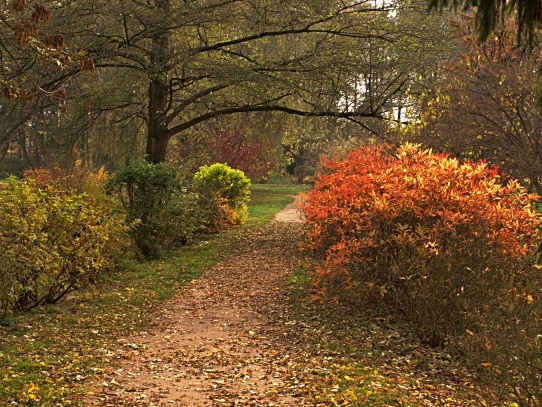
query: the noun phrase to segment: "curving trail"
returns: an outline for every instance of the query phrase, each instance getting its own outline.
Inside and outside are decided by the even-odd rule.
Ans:
[[[308,309],[292,311],[288,298],[290,272],[299,262],[297,244],[300,227],[299,217],[295,204],[285,208],[268,226],[252,229],[251,235],[238,236],[228,257],[187,286],[155,313],[147,331],[118,340],[119,346],[110,356],[111,364],[91,390],[84,404],[95,407],[181,407],[256,406],[321,407],[339,404],[334,397],[340,390],[336,373],[355,367],[358,393],[363,405],[388,405],[442,407],[467,407],[475,405],[498,405],[482,399],[493,400],[490,391],[481,396],[473,383],[473,376],[458,360],[454,361],[440,349],[425,348],[410,333],[380,318],[360,320],[348,307],[305,304]],[[351,351],[359,352],[358,361],[349,361]]]
[[[90,406],[292,406],[315,405],[304,397],[306,386],[295,374],[295,361],[303,352],[295,331],[295,322],[289,319],[287,288],[289,273],[298,261],[297,238],[300,226],[298,214],[295,205],[290,205],[269,225],[255,230],[252,235],[239,237],[234,250],[225,260],[188,285],[156,314],[148,330],[137,335],[119,340],[119,347],[113,357],[113,364],[103,377],[103,382],[94,389],[95,396],[85,402]]]

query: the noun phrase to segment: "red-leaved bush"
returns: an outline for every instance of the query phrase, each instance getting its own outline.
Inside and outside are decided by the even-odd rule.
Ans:
[[[361,148],[349,154],[345,160],[323,162],[326,172],[319,175],[313,191],[308,194],[302,207],[306,220],[303,247],[316,258],[315,280],[323,296],[358,304],[373,305],[399,313],[413,324],[422,339],[434,345],[442,344],[456,335],[475,329],[477,316],[490,306],[488,300],[505,292],[521,277],[527,257],[535,245],[541,220],[531,204],[539,197],[528,193],[516,180],[506,180],[497,168],[481,163],[461,163],[444,155],[424,151],[417,145],[407,144],[395,149],[378,146]]]
[[[245,127],[240,126],[236,131],[232,132],[221,130],[216,130],[212,131],[212,136],[207,144],[213,158],[213,162],[225,163],[232,168],[240,170],[250,179],[262,179],[266,177],[268,173],[276,167],[276,163],[269,155],[270,144],[262,145],[259,141],[250,138]]]

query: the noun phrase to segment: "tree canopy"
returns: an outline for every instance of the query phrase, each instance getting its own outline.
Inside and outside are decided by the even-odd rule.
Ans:
[[[25,157],[35,154],[34,165],[69,156],[65,151],[79,151],[75,156],[97,158],[102,164],[123,149],[126,160],[145,154],[152,163],[164,161],[172,138],[177,150],[187,150],[182,146],[195,131],[204,131],[207,123],[217,123],[216,118],[242,121],[266,114],[287,114],[304,118],[331,118],[339,124],[354,123],[375,130],[377,120],[394,118],[393,111],[401,113],[409,102],[407,95],[423,84],[445,48],[447,27],[440,15],[427,15],[425,0],[398,0],[383,3],[372,0],[332,1],[206,0],[202,1],[156,0],[143,2],[136,0],[75,0],[63,2],[47,2],[47,20],[33,21],[36,2],[20,0],[5,6],[1,36],[4,53],[0,54],[5,81],[35,97],[33,104],[22,103],[23,97],[14,97],[0,109],[3,123],[9,127],[0,141],[17,142]],[[26,23],[27,30],[17,35],[18,20]],[[67,114],[63,115],[65,95],[69,101]]]
[[[407,1],[384,6],[365,0],[350,2],[308,1],[292,2],[284,0],[277,1],[213,0],[200,1],[156,0],[147,2],[118,0],[88,2],[81,0],[59,5],[55,12],[59,29],[69,41],[80,45],[93,60],[96,67],[97,76],[106,76],[114,92],[106,88],[106,97],[90,107],[100,109],[106,99],[107,109],[123,108],[126,117],[143,122],[147,132],[146,154],[152,162],[164,161],[171,137],[181,137],[188,130],[215,117],[240,113],[274,111],[310,117],[334,117],[357,121],[370,117],[383,117],[416,78],[421,55],[435,55],[436,44],[441,41],[432,26],[408,23],[399,11],[418,7],[424,3]],[[88,94],[96,90],[87,87]]]

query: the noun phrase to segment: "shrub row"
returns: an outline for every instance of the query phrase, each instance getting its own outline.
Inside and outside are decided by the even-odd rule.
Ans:
[[[156,257],[175,246],[186,244],[196,233],[220,230],[228,225],[239,223],[246,220],[250,181],[240,172],[222,164],[205,167],[194,177],[193,187],[179,177],[175,168],[166,164],[152,164],[145,161],[136,161],[120,170],[107,180],[107,174],[102,170],[95,174],[89,173],[79,166],[69,173],[58,168],[33,170],[26,173],[26,180],[19,181],[12,177],[0,191],[0,312],[0,320],[13,312],[24,311],[43,304],[56,302],[69,293],[96,281],[98,273],[110,267],[129,244],[128,235],[144,257]]]
[[[247,204],[250,194],[249,188],[250,182],[241,171],[232,169],[224,164],[216,164],[202,167],[194,176],[192,184],[180,178],[175,167],[165,163],[155,164],[144,161],[136,161],[116,172],[107,184],[108,192],[118,197],[127,212],[133,240],[143,256],[147,258],[160,256],[164,252],[179,244],[184,245],[199,232],[216,232],[230,225],[243,222],[248,215]]]
[[[506,393],[512,391],[518,401],[532,400],[542,401],[539,383],[542,372],[540,333],[542,329],[542,280],[531,255],[536,246],[541,219],[532,206],[539,197],[530,194],[514,180],[508,180],[495,168],[483,163],[463,163],[408,144],[395,149],[380,147],[366,147],[353,152],[345,160],[325,162],[326,172],[318,176],[314,190],[306,196],[303,208],[307,221],[303,246],[317,261],[315,280],[322,296],[349,302],[360,311],[369,307],[401,316],[410,322],[422,340],[431,345],[447,345],[467,353],[470,360],[506,383]]]

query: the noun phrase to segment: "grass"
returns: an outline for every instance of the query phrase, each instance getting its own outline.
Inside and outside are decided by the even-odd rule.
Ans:
[[[291,318],[296,321],[298,336],[305,338],[306,355],[296,366],[304,382],[309,384],[308,397],[318,406],[382,407],[397,406],[446,406],[450,407],[467,406],[505,406],[493,398],[491,391],[474,385],[477,381],[459,357],[450,357],[444,349],[425,347],[406,324],[352,305],[314,301],[313,277],[310,264],[294,268],[290,276],[289,302],[292,309]]]
[[[276,212],[295,200],[289,196],[268,194],[264,193],[253,192],[251,195],[251,202],[249,206],[249,218],[247,223],[251,225],[265,223],[273,219]]]
[[[294,196],[301,192],[305,192],[309,189],[303,185],[283,185],[257,184],[251,186],[251,199],[249,205],[249,224],[253,224],[266,223],[273,219],[275,213],[290,203],[294,201]]]
[[[114,271],[101,274],[99,284],[93,288],[74,293],[64,301],[57,304],[40,308],[25,314],[11,317],[0,323],[0,405],[13,406],[81,406],[87,393],[86,384],[89,378],[99,376],[102,369],[109,361],[113,351],[118,345],[117,338],[145,329],[152,311],[169,299],[182,287],[226,256],[237,234],[248,229],[241,227],[213,236],[208,236],[194,245],[183,247],[163,259],[145,262],[127,261]],[[267,222],[283,207],[294,199],[277,194],[283,193],[294,194],[299,189],[295,186],[284,188],[277,186],[261,188],[255,186],[252,202],[249,206],[250,214],[248,226]]]
[[[266,184],[255,184],[251,186],[251,190],[252,194],[263,194],[286,195],[297,195],[298,193],[307,192],[309,191],[310,187],[306,185],[294,184],[288,185]]]

